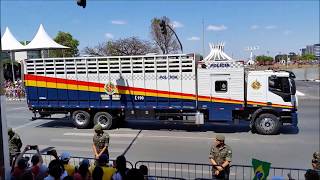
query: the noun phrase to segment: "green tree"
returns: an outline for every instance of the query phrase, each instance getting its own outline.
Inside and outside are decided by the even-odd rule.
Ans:
[[[257,55],[256,60],[259,64],[263,64],[264,65],[272,63],[273,59],[273,57],[262,55],[263,56],[258,56]]]
[[[78,51],[79,42],[78,40],[73,38],[73,37],[70,33],[66,32],[59,31],[56,37],[54,38],[55,42],[56,42],[62,45],[69,47],[68,49],[58,50],[54,50],[50,51],[50,56],[53,57],[73,57],[79,55],[79,49]]]
[[[310,54],[309,53],[302,55],[300,58],[300,60],[308,61],[313,60],[317,59],[315,58],[317,57],[313,54]]]

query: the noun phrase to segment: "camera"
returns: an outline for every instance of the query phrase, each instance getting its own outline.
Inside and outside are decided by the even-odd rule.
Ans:
[[[32,150],[36,150],[37,149],[37,145],[30,145],[30,148],[28,149]]]
[[[47,155],[54,155],[54,151],[56,150],[49,150],[48,152],[47,150]]]

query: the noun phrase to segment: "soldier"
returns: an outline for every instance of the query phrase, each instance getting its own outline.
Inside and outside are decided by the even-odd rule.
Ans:
[[[224,143],[225,139],[226,138],[222,135],[216,135],[215,139],[212,146],[211,147],[209,156],[209,160],[212,165],[213,165],[212,170],[212,179],[221,179],[228,180],[229,178],[230,168],[230,164],[232,157],[232,150],[229,146]]]
[[[104,133],[103,129],[102,131],[102,126],[99,124],[98,124],[94,126],[95,134],[93,138],[93,144],[92,146],[94,154],[95,159],[98,160],[99,158],[102,154],[106,154],[109,158],[108,145],[109,147],[109,135],[108,133]]]
[[[19,153],[21,152],[22,142],[19,135],[15,132],[14,132],[12,128],[9,128],[8,131],[8,135],[9,139],[8,141],[9,149],[10,161],[10,165],[12,165],[13,158]]]
[[[320,172],[320,152],[318,151],[319,152],[315,152],[313,153],[312,166],[314,170],[319,170]]]

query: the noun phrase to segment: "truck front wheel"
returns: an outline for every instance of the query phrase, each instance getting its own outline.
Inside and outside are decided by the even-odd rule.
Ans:
[[[72,117],[73,123],[77,128],[81,129],[88,128],[90,125],[90,114],[88,112],[81,110],[77,110],[79,111],[75,111],[72,113]]]
[[[97,112],[94,117],[94,124],[99,124],[103,127],[102,128],[106,130],[111,128],[113,119],[112,115],[106,112]]]
[[[281,122],[279,120],[275,115],[269,113],[266,113],[259,115],[259,117],[255,120],[254,125],[255,128],[259,134],[267,135],[271,135],[276,134],[278,133],[281,126]]]

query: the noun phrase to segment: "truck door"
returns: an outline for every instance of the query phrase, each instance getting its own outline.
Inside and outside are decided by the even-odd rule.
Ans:
[[[231,89],[230,84],[230,74],[212,74],[211,77],[211,102],[212,102],[211,106],[210,115],[209,119],[215,121],[231,121],[232,119],[232,109],[226,101],[226,100],[230,99],[230,93]]]

